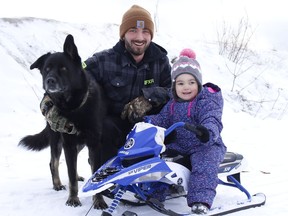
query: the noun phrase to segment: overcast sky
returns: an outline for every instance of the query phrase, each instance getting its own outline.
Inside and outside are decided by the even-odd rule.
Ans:
[[[273,46],[277,49],[288,49],[288,44],[282,41],[286,41],[288,29],[288,15],[285,0],[200,0],[141,0],[52,0],[48,1],[30,0],[5,0],[5,4],[2,4],[0,8],[0,17],[26,17],[24,16],[54,19],[62,21],[81,23],[93,23],[110,22],[120,24],[123,13],[128,9],[127,5],[138,4],[144,7],[150,11],[152,15],[156,14],[160,17],[170,18],[168,23],[175,31],[179,31],[176,27],[180,29],[187,28],[193,28],[200,33],[204,29],[211,28],[211,24],[215,26],[215,22],[227,21],[238,23],[241,18],[247,16],[253,28],[257,29],[257,33],[264,37],[260,40],[273,40]],[[159,12],[161,7],[161,13],[157,14],[157,5]],[[178,11],[183,11],[180,18]],[[283,44],[287,44],[287,47],[283,47]],[[275,25],[280,27],[275,29]],[[173,12],[177,10],[177,14]],[[270,30],[273,26],[273,31]]]
[[[246,0],[176,0],[150,0],[146,1],[136,0],[80,0],[52,0],[44,2],[37,0],[7,0],[0,8],[0,17],[12,17],[31,16],[47,18],[52,18],[61,20],[83,22],[93,22],[94,18],[105,18],[101,20],[113,20],[115,17],[119,21],[118,19],[127,8],[127,3],[131,3],[131,5],[135,3],[147,7],[150,11],[156,8],[157,2],[160,6],[166,4],[169,9],[167,12],[173,16],[173,10],[181,10],[189,12],[186,17],[192,17],[196,15],[202,19],[209,18],[220,14],[232,18],[246,11],[252,19],[264,22],[269,21],[288,21],[288,16],[285,0],[252,0],[254,1]]]

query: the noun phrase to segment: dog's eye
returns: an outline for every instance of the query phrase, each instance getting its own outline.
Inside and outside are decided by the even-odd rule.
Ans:
[[[60,68],[60,71],[65,72],[67,72],[69,70],[64,66]]]
[[[45,69],[46,72],[49,72],[51,69],[48,65]]]

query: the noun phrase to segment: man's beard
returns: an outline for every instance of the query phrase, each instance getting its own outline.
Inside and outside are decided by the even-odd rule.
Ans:
[[[137,41],[133,40],[129,43],[126,39],[124,39],[125,43],[125,46],[127,50],[130,54],[135,56],[139,56],[143,54],[144,54],[150,43],[147,43],[147,41]],[[137,45],[133,44],[139,42],[137,43],[142,43],[144,44],[144,48],[143,46],[141,47],[135,46]]]

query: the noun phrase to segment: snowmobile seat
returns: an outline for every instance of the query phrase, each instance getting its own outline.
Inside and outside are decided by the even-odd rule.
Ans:
[[[224,155],[224,159],[221,163],[221,164],[234,162],[237,161],[241,161],[243,158],[244,157],[240,154],[232,152],[226,152],[225,157]]]

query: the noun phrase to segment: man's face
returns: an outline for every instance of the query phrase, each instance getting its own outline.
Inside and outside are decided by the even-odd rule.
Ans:
[[[126,33],[124,36],[125,46],[125,47],[127,50],[134,58],[142,56],[143,57],[146,50],[149,46],[151,42],[151,34],[149,30],[144,28],[130,28]]]

